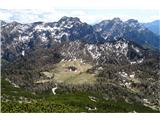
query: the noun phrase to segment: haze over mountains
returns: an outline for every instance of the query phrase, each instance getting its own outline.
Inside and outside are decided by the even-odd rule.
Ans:
[[[155,21],[147,23],[144,23],[144,26],[153,32],[159,35],[160,35],[160,20],[155,20]]]

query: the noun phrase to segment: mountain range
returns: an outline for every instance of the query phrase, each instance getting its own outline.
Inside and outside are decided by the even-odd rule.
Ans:
[[[44,47],[48,48],[54,46],[55,43],[60,43],[63,41],[68,41],[66,40],[72,41],[79,40],[88,43],[105,43],[105,42],[117,40],[119,38],[123,38],[136,43],[146,48],[160,49],[159,45],[160,37],[144,27],[142,24],[138,23],[138,21],[131,19],[127,21],[123,22],[119,18],[115,18],[111,20],[105,20],[97,24],[92,26],[86,23],[82,23],[79,18],[67,17],[63,17],[57,22],[48,23],[38,22],[33,23],[29,24],[23,24],[15,22],[9,23],[2,22],[2,56],[6,57],[11,58],[21,53],[23,50],[33,48],[40,47]],[[4,52],[7,51],[9,52]]]
[[[144,26],[156,34],[160,35],[160,20],[155,20],[155,21],[147,23],[144,23]]]
[[[50,94],[66,95],[73,93],[82,95],[88,93],[86,94],[100,95],[99,99],[103,101],[99,104],[101,105],[93,106],[93,104],[87,103],[94,108],[88,108],[87,104],[79,105],[83,103],[68,104],[71,108],[78,107],[80,112],[87,110],[88,111],[95,111],[103,112],[108,110],[102,104],[109,100],[117,101],[121,100],[128,105],[140,104],[141,108],[131,107],[131,109],[126,107],[124,108],[117,103],[116,105],[108,105],[112,108],[119,108],[121,112],[129,111],[134,109],[142,111],[140,112],[153,111],[160,111],[160,98],[159,94],[160,88],[160,78],[159,80],[160,70],[159,57],[160,43],[160,36],[152,31],[143,24],[133,19],[123,21],[119,18],[115,18],[111,20],[105,20],[92,26],[88,24],[80,21],[80,19],[76,17],[68,17],[64,16],[59,21],[46,23],[42,22],[36,22],[28,24],[24,24],[16,22],[7,23],[4,21],[1,22],[1,44],[2,72],[2,82],[4,86],[2,89],[2,101],[6,109],[6,102],[20,101],[25,104],[29,102],[37,103],[43,101],[45,96],[48,101],[52,100]],[[22,91],[26,90],[28,93],[23,94],[19,98],[19,92],[16,91]],[[88,97],[92,100],[96,97]],[[33,93],[30,97],[27,95]],[[66,105],[65,101],[63,104]],[[35,99],[35,97],[40,99]],[[19,109],[23,111],[20,107]]]

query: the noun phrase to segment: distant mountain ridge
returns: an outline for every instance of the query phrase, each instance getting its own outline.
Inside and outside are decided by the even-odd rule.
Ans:
[[[55,46],[53,45],[60,44],[64,41],[75,41],[79,40],[79,41],[91,44],[100,44],[105,43],[109,41],[115,41],[121,38],[126,39],[124,40],[132,41],[142,46],[142,47],[159,49],[160,47],[160,37],[147,29],[140,23],[136,20],[132,19],[129,20],[124,22],[119,18],[115,18],[111,20],[105,20],[97,24],[92,26],[86,23],[81,22],[79,18],[75,17],[68,17],[64,16],[57,22],[43,23],[45,22],[37,22],[29,24],[23,24],[16,22],[8,23],[2,22],[1,32],[2,50],[2,57],[3,57],[9,60],[9,59],[13,59],[24,51],[28,49],[47,48],[51,48]]]
[[[99,32],[104,39],[108,40],[115,39],[121,37],[126,39],[129,40],[133,41],[143,46],[146,46],[155,48],[159,49],[160,47],[160,43],[159,45],[160,40],[160,36],[159,36],[155,34],[151,31],[144,27],[143,24],[139,23],[137,20],[131,19],[127,21],[123,22],[120,18],[115,18],[111,20],[105,20],[93,26],[95,30],[95,31]]]
[[[156,34],[160,35],[160,20],[155,20],[155,21],[147,23],[144,23],[144,26]]]

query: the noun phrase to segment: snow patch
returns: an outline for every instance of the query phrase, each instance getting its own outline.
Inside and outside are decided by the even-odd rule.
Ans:
[[[18,39],[21,39],[22,42],[28,41],[29,40],[29,36],[23,36],[20,38]]]
[[[138,54],[140,51],[140,50],[132,45],[132,47]]]
[[[69,24],[65,25],[64,27],[69,29],[73,27],[73,25]]]
[[[44,33],[41,37],[41,41],[43,42],[47,42],[47,38],[46,38]]]
[[[143,99],[144,102],[148,104],[150,104],[149,100],[147,99]]]
[[[130,87],[131,83],[127,82],[126,81],[125,86],[128,88],[132,88]]]
[[[142,63],[143,61],[143,57],[142,59],[137,61],[137,63]]]
[[[92,96],[89,96],[89,99],[94,102],[96,102],[96,98]]]
[[[103,70],[103,67],[99,67],[98,70]]]
[[[90,107],[86,107],[86,109],[90,110],[88,111],[94,111],[98,109],[96,107],[92,108]]]
[[[23,50],[21,54],[23,55],[21,56],[25,56],[25,51]]]
[[[99,53],[98,50],[97,46],[91,45],[88,46],[88,51],[92,57],[94,59],[98,59],[101,55],[100,51]]]
[[[119,73],[121,76],[126,78],[127,76],[128,78],[128,74],[125,72],[119,72]]]
[[[48,31],[46,30],[50,31],[53,31],[55,29],[50,27],[51,26],[44,27],[44,25],[37,25],[34,29],[38,31],[43,31],[41,30]]]
[[[66,60],[62,59],[61,62],[65,61]]]
[[[135,77],[135,73],[134,72],[128,76],[131,78],[134,78]]]
[[[77,61],[76,57],[75,59],[74,57],[73,61]]]
[[[21,88],[19,86],[12,82],[7,78],[5,80],[9,82],[11,84],[16,88]]]
[[[80,63],[83,63],[83,60],[81,58]]]
[[[55,92],[57,88],[57,84],[56,83],[56,87],[52,88],[52,92],[55,96],[56,94],[56,92]]]
[[[134,62],[130,62],[130,64],[136,64],[136,61],[132,61]]]

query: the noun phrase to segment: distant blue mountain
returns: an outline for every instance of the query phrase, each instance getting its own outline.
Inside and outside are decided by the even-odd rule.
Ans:
[[[147,23],[144,24],[144,26],[153,32],[159,35],[160,35],[160,20],[155,20],[155,21]]]

